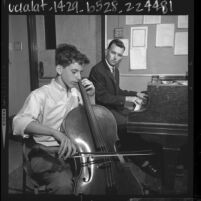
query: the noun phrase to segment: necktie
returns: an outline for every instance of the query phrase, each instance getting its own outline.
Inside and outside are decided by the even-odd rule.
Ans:
[[[115,78],[115,67],[113,67],[112,70],[113,77]]]

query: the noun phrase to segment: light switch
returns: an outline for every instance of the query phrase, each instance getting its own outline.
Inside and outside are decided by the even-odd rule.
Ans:
[[[15,41],[14,44],[14,50],[18,51],[22,51],[22,42],[20,41]]]

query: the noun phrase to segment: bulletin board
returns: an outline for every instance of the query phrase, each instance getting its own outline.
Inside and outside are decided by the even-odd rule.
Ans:
[[[182,52],[178,47],[177,49],[182,54],[175,54],[175,37],[178,33],[182,34],[183,38],[188,37],[188,24],[188,16],[180,16],[176,15],[160,16],[149,18],[146,16],[141,15],[135,16],[117,15],[119,16],[107,16],[106,36],[108,40],[114,38],[114,28],[123,28],[123,35],[122,39],[126,40],[127,39],[130,46],[131,28],[134,27],[147,27],[148,32],[147,39],[146,61],[147,67],[144,69],[130,69],[130,53],[127,54],[129,55],[124,57],[120,65],[120,74],[139,75],[145,75],[160,74],[169,75],[173,74],[184,75],[188,72],[188,51],[186,50]],[[164,30],[167,29],[168,31],[170,26],[173,30],[173,39],[171,35],[171,32],[166,34],[162,33],[162,38],[160,35],[160,29]],[[183,42],[179,41],[180,45]],[[185,48],[181,47],[182,51]]]

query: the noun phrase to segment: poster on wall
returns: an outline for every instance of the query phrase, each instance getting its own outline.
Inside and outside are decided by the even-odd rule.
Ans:
[[[135,48],[130,48],[130,69],[133,70],[146,69],[147,67],[147,49],[143,47],[133,47]]]
[[[160,16],[154,15],[144,15],[143,22],[143,24],[160,24],[161,22],[161,16],[159,15]]]
[[[135,25],[139,24],[142,24],[143,20],[143,15],[133,16],[135,15],[127,15],[125,16],[126,24],[127,25],[132,25],[137,24]]]
[[[133,70],[142,69],[146,69],[147,65],[147,45],[148,31],[148,27],[143,27],[139,26],[141,27],[131,27],[130,45],[130,69]]]
[[[178,18],[178,22],[177,25],[178,23],[178,28],[188,28],[188,15],[179,15]]]
[[[188,55],[188,32],[176,32],[175,35],[175,40],[174,51],[174,55]]]
[[[174,31],[175,25],[173,24],[157,24],[156,31],[156,47],[172,47],[174,44]]]
[[[136,47],[142,47],[147,48],[147,43],[148,31],[148,27],[131,27],[131,34],[130,38],[131,44],[131,48]]]

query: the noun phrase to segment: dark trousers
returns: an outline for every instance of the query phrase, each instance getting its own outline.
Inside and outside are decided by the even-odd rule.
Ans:
[[[56,152],[57,154],[58,147],[49,147],[31,142],[32,143],[29,142],[26,146],[26,157],[30,166],[30,175],[35,181],[41,185],[46,185],[49,192],[55,194],[72,194],[73,192],[73,184],[72,179],[73,177],[70,164],[69,162],[58,158]]]

